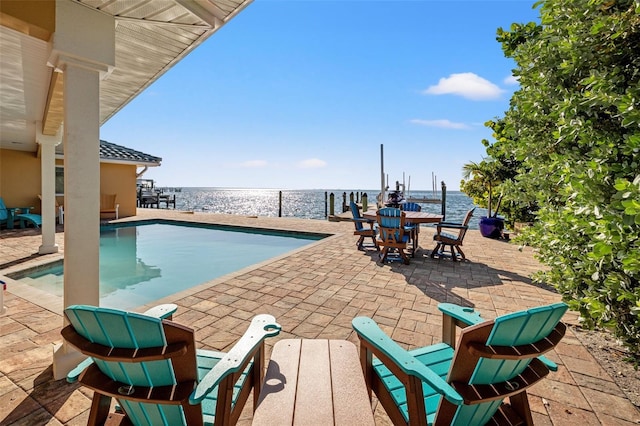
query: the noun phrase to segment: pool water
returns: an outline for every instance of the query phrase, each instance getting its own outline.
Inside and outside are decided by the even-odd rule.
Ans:
[[[273,258],[321,239],[325,235],[292,233],[242,228],[203,226],[190,226],[162,223],[144,224],[144,225],[102,228],[100,238],[100,306],[127,309],[143,305],[263,261]],[[47,292],[63,296],[63,266],[59,263],[31,273],[18,280]]]

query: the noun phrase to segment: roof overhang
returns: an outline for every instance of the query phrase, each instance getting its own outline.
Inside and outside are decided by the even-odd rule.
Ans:
[[[73,0],[76,3],[114,17],[116,23],[115,36],[115,66],[100,83],[100,125],[105,122],[247,6],[251,0]],[[55,135],[63,123],[63,78],[47,63],[51,53],[51,42],[55,32],[55,3],[72,0],[33,0],[28,1],[0,0],[0,7],[0,117],[0,148],[36,152],[36,125],[42,126],[42,135]]]

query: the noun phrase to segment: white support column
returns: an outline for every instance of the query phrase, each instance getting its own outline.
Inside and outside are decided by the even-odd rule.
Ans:
[[[115,18],[68,0],[56,0],[56,32],[53,38],[53,47],[50,61],[57,70],[64,73],[64,129],[63,133],[64,151],[65,208],[64,307],[74,304],[99,305],[99,214],[100,192],[99,136],[100,118],[100,80],[115,66]],[[54,379],[62,379],[83,356],[64,343],[55,349],[53,364]]]
[[[48,254],[58,252],[58,246],[55,241],[55,234],[56,228],[55,219],[56,215],[55,206],[55,148],[61,141],[60,133],[55,136],[47,136],[42,134],[42,122],[36,123],[36,142],[40,145],[41,159],[41,194],[42,200],[41,204],[42,226],[42,243],[39,249],[39,254]]]

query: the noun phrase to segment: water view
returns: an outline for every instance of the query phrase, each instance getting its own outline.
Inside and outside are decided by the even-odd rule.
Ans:
[[[176,194],[176,210],[244,215],[277,217],[279,212],[279,189],[263,189],[186,187]],[[337,213],[342,205],[343,193],[347,192],[347,200],[351,192],[368,194],[370,204],[375,203],[375,198],[380,190],[283,190],[282,211],[282,217],[294,217],[310,219],[325,219],[326,194],[334,193]],[[446,220],[451,221],[461,221],[467,211],[473,207],[473,201],[466,195],[458,191],[448,191],[446,195]],[[435,194],[430,191],[411,191],[410,196],[420,198],[424,197],[429,198],[440,197],[440,193]],[[441,204],[422,204],[423,211],[440,214],[441,210]],[[486,214],[485,209],[477,209],[475,214],[470,223],[470,228],[477,229],[479,217]]]

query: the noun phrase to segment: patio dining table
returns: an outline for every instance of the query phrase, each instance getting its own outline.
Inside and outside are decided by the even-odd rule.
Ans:
[[[410,211],[404,211],[405,215],[406,222],[414,224],[418,224],[415,238],[415,242],[414,246],[417,249],[419,241],[419,231],[420,227],[419,224],[426,223],[438,223],[443,220],[443,216],[438,214],[430,213],[426,212]],[[372,210],[367,210],[369,211],[363,213],[364,218],[373,220],[377,220],[376,211]]]

